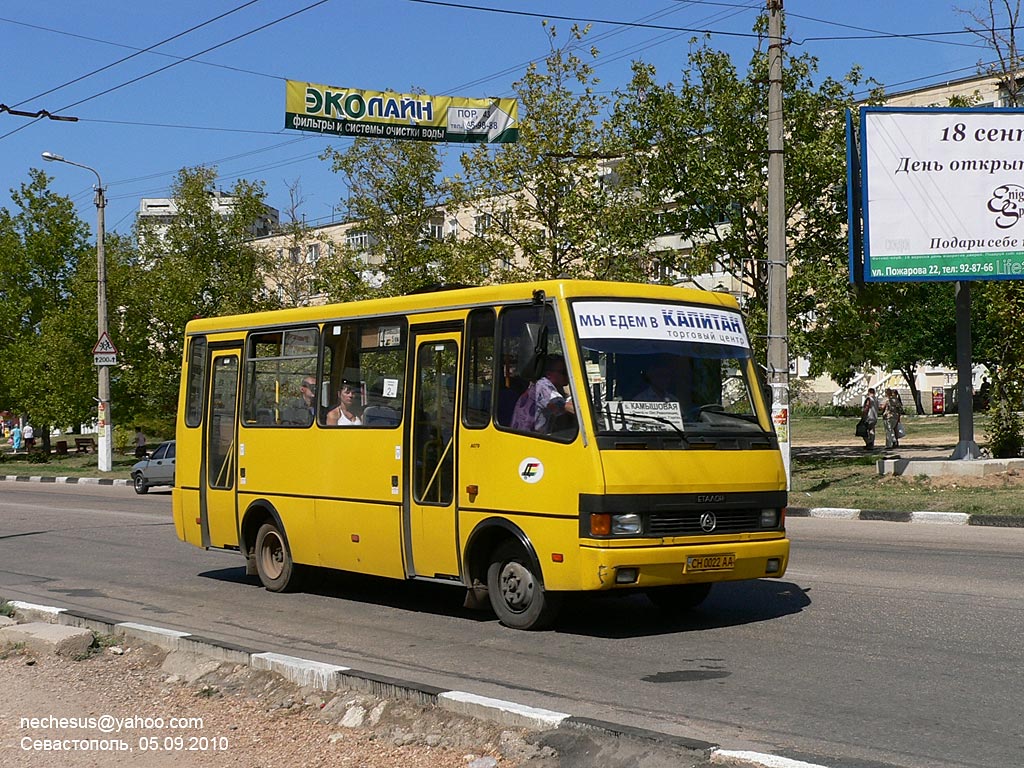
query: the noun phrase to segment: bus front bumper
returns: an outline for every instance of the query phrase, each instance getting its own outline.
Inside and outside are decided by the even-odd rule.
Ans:
[[[694,583],[732,581],[783,576],[788,564],[790,543],[787,538],[769,540],[704,544],[670,545],[639,547],[624,546],[602,547],[583,546],[581,551],[580,590],[605,590],[621,588],[645,588]]]

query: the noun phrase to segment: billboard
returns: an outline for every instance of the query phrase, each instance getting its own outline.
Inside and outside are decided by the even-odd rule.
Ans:
[[[518,105],[515,99],[483,99],[421,94],[404,94],[337,87],[289,80],[286,84],[286,128],[334,135],[466,143],[494,143],[515,142],[518,137]]]
[[[866,107],[860,108],[859,151],[855,159],[851,150],[851,191],[860,172],[859,197],[851,193],[851,224],[856,224],[854,210],[859,201],[863,227],[863,280],[868,281],[942,281],[1018,279],[1024,274],[1024,110],[995,108],[904,108]],[[860,250],[859,243],[851,246],[851,271],[860,272],[853,253]]]

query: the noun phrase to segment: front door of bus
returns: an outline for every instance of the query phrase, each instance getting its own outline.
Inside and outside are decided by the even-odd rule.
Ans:
[[[236,413],[240,354],[238,350],[216,350],[211,352],[209,393],[206,411],[206,432],[203,443],[203,457],[200,482],[201,494],[200,513],[204,546],[221,546],[238,543],[235,484],[236,468]]]
[[[428,577],[459,578],[459,564],[455,502],[455,457],[457,446],[456,398],[460,334],[456,333],[433,333],[414,335],[415,374],[413,379],[411,433],[406,456],[404,531],[408,574]]]

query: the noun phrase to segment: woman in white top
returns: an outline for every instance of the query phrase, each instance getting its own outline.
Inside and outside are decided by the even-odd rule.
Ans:
[[[339,402],[338,406],[328,412],[326,418],[326,426],[344,426],[361,425],[361,420],[352,409],[355,398],[356,383],[343,380],[338,390],[338,396]]]

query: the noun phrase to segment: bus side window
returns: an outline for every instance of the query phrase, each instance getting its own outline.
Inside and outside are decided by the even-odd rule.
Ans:
[[[370,321],[337,323],[326,327],[323,336],[323,382],[330,395],[327,406],[320,412],[320,425],[326,426],[334,422],[328,415],[332,409],[339,405],[339,390],[345,380],[352,381],[357,394],[349,406],[361,427],[394,428],[401,425],[405,379],[407,324],[404,318],[383,318]]]
[[[207,340],[205,336],[196,336],[191,341],[189,355],[186,396],[185,419],[186,427],[196,427],[200,425],[202,419],[204,387],[207,357]]]
[[[247,426],[265,426],[284,425],[306,427],[312,425],[315,393],[302,387],[304,382],[316,379],[316,355],[318,332],[316,328],[302,328],[251,334],[246,345],[245,376],[245,388],[241,421]]]
[[[465,426],[478,428],[487,426],[491,419],[491,409],[495,384],[495,315],[492,309],[476,309],[471,312],[468,319],[467,350],[465,364],[463,401],[463,422]]]
[[[564,352],[553,308],[548,304],[542,310],[534,305],[507,308],[500,314],[499,333],[499,347],[501,352],[503,371],[497,388],[496,421],[501,427],[532,434],[554,436],[561,440],[570,441],[574,439],[579,428],[573,413],[552,413],[550,418],[531,418],[527,421],[546,424],[547,428],[540,432],[527,427],[518,428],[512,425],[518,404],[522,422],[524,412],[530,410],[524,398],[531,398],[531,387],[544,376],[549,363],[560,358],[564,361]],[[560,394],[568,396],[569,391],[556,388]],[[564,371],[563,365],[557,365],[558,369]]]

